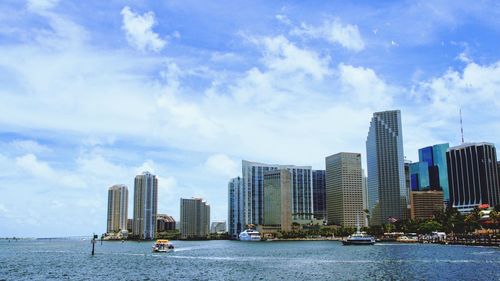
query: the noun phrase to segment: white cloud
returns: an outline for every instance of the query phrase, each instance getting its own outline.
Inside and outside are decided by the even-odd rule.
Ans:
[[[330,60],[329,57],[320,57],[316,52],[300,48],[295,45],[282,35],[274,37],[265,37],[257,39],[253,42],[256,42],[264,47],[264,56],[263,60],[265,65],[270,69],[282,73],[300,73],[311,76],[316,79],[320,80],[325,76],[329,74],[329,70],[328,65]]]
[[[50,181],[51,184],[74,188],[81,188],[86,187],[86,183],[80,178],[76,175],[70,173],[66,171],[57,171],[52,168],[48,163],[38,160],[34,154],[26,154],[26,155],[18,157],[15,160],[16,165],[21,168],[25,170],[37,178]]]
[[[290,25],[292,24],[290,20],[286,15],[278,14],[275,17],[277,20],[286,25]]]
[[[29,9],[33,11],[44,11],[52,8],[56,6],[59,1],[60,0],[28,0],[27,5],[28,9]]]
[[[377,75],[371,68],[355,67],[350,65],[340,64],[339,67],[340,77],[341,83],[344,88],[344,92],[351,94],[356,101],[366,105],[369,105],[380,110],[390,107],[392,103],[393,89],[377,76]]]
[[[218,175],[224,176],[227,178],[235,177],[236,175],[240,174],[239,167],[238,163],[224,154],[214,154],[209,157],[206,161],[204,165],[207,170]]]
[[[50,148],[44,145],[42,145],[37,142],[33,140],[15,140],[10,143],[10,146],[16,150],[24,152],[35,153],[42,153],[51,152]]]
[[[339,19],[325,20],[321,26],[314,26],[304,23],[302,23],[300,27],[296,27],[289,32],[293,35],[309,37],[310,38],[318,38],[323,39],[333,44],[339,44],[345,48],[355,51],[360,51],[364,49],[365,45],[364,41],[362,38],[357,25],[343,24]]]
[[[122,9],[121,13],[123,17],[123,23],[122,28],[126,33],[126,37],[130,45],[131,45],[141,51],[150,50],[156,52],[160,51],[166,44],[166,40],[160,38],[158,34],[151,30],[156,23],[155,18],[153,12],[148,12],[142,15],[135,13],[127,6]]]

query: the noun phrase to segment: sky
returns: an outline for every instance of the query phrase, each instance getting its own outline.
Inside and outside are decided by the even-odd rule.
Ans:
[[[133,182],[135,175],[147,170],[159,176],[159,212],[179,218],[180,198],[202,197],[211,204],[211,219],[227,219],[227,181],[241,174],[241,160],[280,164],[309,165],[316,169],[324,169],[324,157],[340,152],[358,152],[366,155],[365,141],[373,112],[398,109],[402,112],[404,152],[408,160],[418,161],[417,149],[446,141],[452,146],[460,144],[459,108],[462,108],[465,142],[485,141],[500,145],[500,3],[496,1],[280,1],[111,1],[5,0],[0,3],[0,237],[47,237],[86,235],[106,232],[107,189],[116,183],[129,186],[129,217],[132,217]]]

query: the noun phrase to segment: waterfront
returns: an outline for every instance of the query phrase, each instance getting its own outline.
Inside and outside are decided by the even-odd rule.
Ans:
[[[11,242],[0,240],[0,280],[209,280],[302,280],[309,279],[326,280],[460,280],[500,280],[500,252],[499,248],[442,245],[382,243],[372,246],[342,246],[340,242],[332,241],[243,242],[235,241],[175,241],[176,252],[168,254],[151,254],[151,242],[106,242],[96,245],[96,254],[93,258],[90,254],[91,246],[89,241],[73,240],[35,240]]]

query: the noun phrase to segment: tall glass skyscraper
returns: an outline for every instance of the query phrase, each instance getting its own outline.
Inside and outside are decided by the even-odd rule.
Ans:
[[[326,220],[326,189],[325,170],[312,170],[313,186],[313,207],[314,217],[319,220]]]
[[[474,209],[473,208],[482,204],[487,204],[494,206],[500,203],[500,182],[498,172],[496,150],[494,145],[490,143],[470,143],[450,148],[446,153],[450,196],[450,205],[462,212],[467,213]]]
[[[368,184],[370,219],[370,225],[379,225],[391,221],[408,218],[408,193],[405,180],[403,142],[401,118],[401,113],[398,109],[393,111],[375,112],[372,117],[366,143],[368,174]]]
[[[449,203],[449,194],[448,175],[446,159],[446,152],[449,147],[449,143],[443,143],[419,149],[419,162],[413,163],[411,166],[411,190],[414,191],[437,190],[443,191],[444,201]]]
[[[290,184],[291,186],[291,197],[292,219],[301,220],[308,220],[312,219],[313,211],[312,169],[312,166],[302,166],[286,165],[266,164],[242,160],[242,170],[244,205],[244,214],[245,224],[254,224],[259,225],[264,223],[264,194],[263,190],[264,184],[264,173],[271,170],[284,169],[288,170],[291,174]]]
[[[154,239],[156,235],[157,223],[158,188],[158,181],[156,176],[148,172],[143,172],[142,174],[135,177],[134,192],[134,205],[133,228],[133,235],[140,239]]]
[[[243,181],[241,177],[237,177],[230,180],[228,184],[228,214],[229,234],[232,239],[237,239],[240,232],[244,230],[245,225],[244,214],[243,186]]]

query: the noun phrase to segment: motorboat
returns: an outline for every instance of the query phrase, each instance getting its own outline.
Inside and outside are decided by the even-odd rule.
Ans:
[[[261,241],[261,237],[259,232],[254,229],[247,229],[245,230],[239,234],[239,240],[242,241]]]
[[[157,240],[155,244],[153,245],[152,250],[153,252],[160,253],[166,253],[174,251],[174,245],[168,240]]]
[[[399,237],[395,240],[398,242],[405,243],[417,243],[419,242],[418,237],[412,236],[403,236],[405,235]]]

